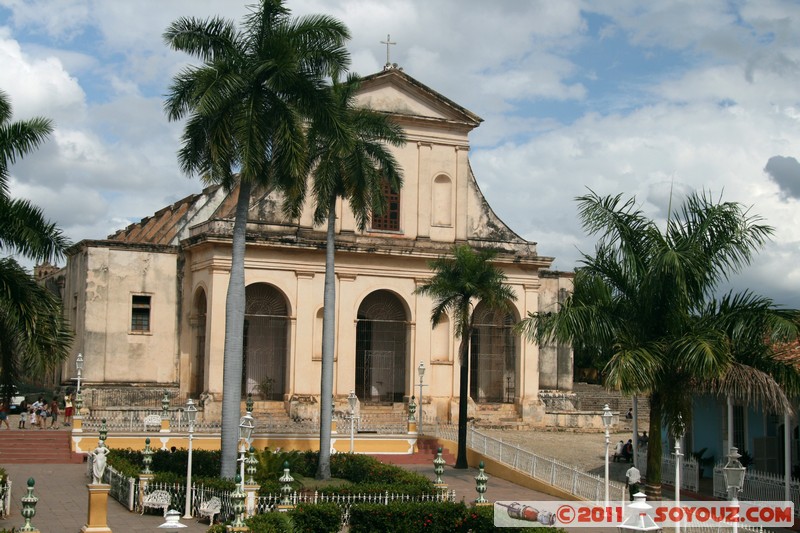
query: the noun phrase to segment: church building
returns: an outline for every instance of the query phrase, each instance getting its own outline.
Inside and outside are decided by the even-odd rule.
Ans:
[[[425,366],[423,404],[426,419],[457,420],[459,367],[453,317],[431,327],[432,299],[415,294],[415,289],[432,276],[428,261],[450,253],[456,244],[497,250],[496,265],[503,269],[518,298],[509,314],[496,313],[479,304],[475,309],[477,330],[471,341],[470,416],[479,419],[502,413],[532,425],[541,425],[545,409],[539,391],[572,389],[572,351],[561,346],[540,347],[515,333],[512,327],[530,312],[554,310],[571,288],[571,274],[548,271],[554,258],[538,255],[536,244],[520,237],[499,219],[483,197],[469,163],[469,132],[483,120],[394,66],[362,79],[358,104],[391,114],[404,129],[409,142],[393,150],[403,170],[404,183],[400,191],[385,190],[390,208],[360,232],[346,202],[337,205],[336,236],[336,341],[334,371],[334,399],[340,408],[353,390],[362,404],[390,404],[400,407],[419,391],[418,366]],[[69,249],[61,289],[66,313],[76,332],[71,360],[65,362],[58,377],[62,384],[74,384],[76,355],[81,352],[85,362],[82,374],[86,405],[134,405],[149,392],[155,399],[166,389],[178,400],[202,397],[206,416],[219,416],[223,391],[223,356],[226,291],[228,287],[234,212],[238,191],[212,185],[102,240],[83,240]],[[314,226],[310,206],[294,221],[282,216],[280,195],[270,190],[253,190],[248,219],[245,264],[246,293],[243,392],[282,408],[289,416],[304,417],[319,407],[325,243],[325,226]]]

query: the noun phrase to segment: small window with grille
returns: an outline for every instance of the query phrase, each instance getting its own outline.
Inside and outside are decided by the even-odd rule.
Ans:
[[[372,230],[396,231],[400,231],[400,192],[393,190],[388,180],[384,180],[382,186],[382,192],[386,201],[386,210],[380,215],[373,213],[371,223]]]
[[[132,302],[131,325],[131,332],[149,332],[150,328],[151,296],[147,295],[132,295]]]

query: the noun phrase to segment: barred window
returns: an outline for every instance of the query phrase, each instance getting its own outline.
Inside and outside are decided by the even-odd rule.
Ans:
[[[151,296],[147,295],[132,295],[132,302],[131,325],[131,332],[150,332],[150,326]]]
[[[399,191],[394,191],[391,186],[388,180],[383,180],[382,187],[382,192],[386,201],[386,208],[382,215],[378,215],[373,212],[371,223],[371,228],[375,230],[400,231],[400,195]]]

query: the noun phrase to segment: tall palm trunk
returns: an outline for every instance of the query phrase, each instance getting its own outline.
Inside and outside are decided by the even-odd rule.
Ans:
[[[223,367],[222,431],[221,438],[221,478],[232,478],[236,475],[238,429],[242,393],[241,389],[243,370],[243,345],[245,300],[244,259],[246,243],[246,227],[250,196],[251,184],[246,180],[240,180],[239,195],[237,200],[232,239],[231,266],[226,301],[224,354]]]
[[[467,435],[468,397],[469,361],[469,346],[471,334],[471,328],[467,327],[462,333],[459,351],[460,369],[459,396],[458,437],[457,450],[457,456],[454,468],[459,469],[468,469],[467,454],[467,447],[466,443]]]
[[[324,293],[323,326],[322,335],[323,339],[322,352],[320,415],[320,448],[318,466],[316,474],[316,479],[327,479],[331,478],[330,465],[333,385],[333,368],[335,337],[335,265],[334,261],[335,243],[335,227],[336,215],[335,208],[336,196],[332,194],[329,199],[326,238],[326,251]]]
[[[649,429],[651,437],[648,442],[648,453],[645,490],[648,500],[661,500],[661,464],[662,452],[661,433],[662,411],[662,396],[659,392],[653,391],[650,396],[650,414]]]

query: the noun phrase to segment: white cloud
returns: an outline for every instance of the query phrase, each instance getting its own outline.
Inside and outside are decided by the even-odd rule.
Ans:
[[[580,249],[591,253],[594,242],[581,231],[574,198],[590,187],[599,193],[636,195],[644,211],[663,220],[670,198],[698,188],[750,206],[776,228],[775,240],[740,282],[776,294],[800,307],[800,209],[763,170],[772,156],[800,158],[800,116],[796,90],[800,69],[800,4],[789,0],[679,2],[624,0],[509,1],[496,5],[480,0],[290,0],[293,15],[325,13],[344,20],[352,32],[353,69],[365,76],[382,68],[387,48],[379,42],[392,35],[391,59],[413,77],[486,119],[472,135],[471,161],[482,190],[499,216],[521,235],[538,242],[539,254],[556,257],[556,267],[572,270]],[[193,0],[118,2],[87,0],[0,0],[9,15],[0,33],[0,87],[10,93],[17,117],[41,115],[54,118],[57,131],[47,144],[13,168],[12,192],[38,202],[74,239],[99,238],[202,187],[196,179],[186,179],[177,169],[180,124],[168,124],[161,107],[169,78],[191,59],[167,49],[160,38],[168,24],[180,16],[222,16],[239,22],[249,1]]]
[[[34,59],[27,56],[22,50],[18,42],[8,36],[7,29],[0,32],[0,63],[3,67],[0,71],[0,87],[10,96],[15,118],[22,119],[34,116],[45,116],[57,119],[73,120],[81,115],[84,105],[84,94],[76,79],[67,72],[56,57],[50,57]]]

